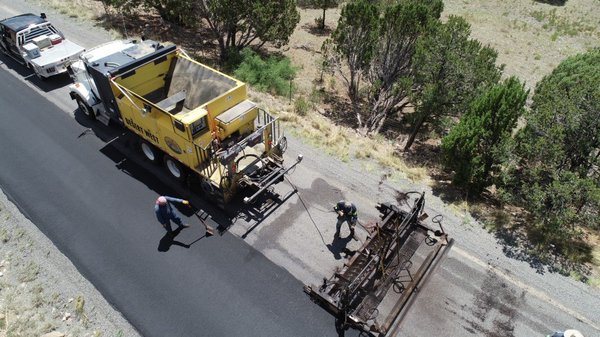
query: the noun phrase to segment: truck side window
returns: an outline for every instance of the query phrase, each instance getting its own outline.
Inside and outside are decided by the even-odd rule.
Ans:
[[[207,117],[205,116],[194,122],[190,125],[192,136],[193,137],[194,137],[207,130]]]

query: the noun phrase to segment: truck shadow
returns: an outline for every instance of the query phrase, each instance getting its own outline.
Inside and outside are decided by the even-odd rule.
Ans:
[[[114,162],[117,169],[139,181],[159,195],[168,195],[190,200],[191,206],[173,204],[182,215],[189,218],[201,211],[204,215],[201,220],[207,225],[216,229],[220,236],[225,232],[239,219],[251,223],[250,227],[242,237],[244,238],[295,193],[294,189],[283,196],[268,191],[259,197],[251,204],[244,204],[243,198],[250,195],[250,192],[242,193],[224,209],[219,208],[200,192],[190,186],[172,178],[161,165],[148,162],[141,153],[138,148],[137,138],[124,128],[117,125],[106,126],[97,121],[93,121],[76,109],[74,112],[75,120],[86,129],[76,137],[94,136],[107,144],[99,151]]]
[[[43,80],[37,77],[34,72],[10,57],[1,53],[0,54],[0,64],[4,64],[8,68],[20,75],[24,80],[29,82],[44,92],[49,92],[66,86],[72,83],[71,79],[67,73],[60,74]]]
[[[237,219],[241,218],[251,225],[248,228],[241,238],[244,239],[272,214],[297,192],[297,191],[293,189],[282,196],[271,191],[267,191],[261,195],[251,204],[246,204],[242,201],[244,197],[250,196],[251,193],[248,191],[240,193],[239,197],[231,203],[232,212],[233,210]]]

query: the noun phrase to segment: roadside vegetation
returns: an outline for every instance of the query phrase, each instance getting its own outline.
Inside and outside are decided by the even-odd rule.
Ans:
[[[433,0],[351,0],[340,4],[336,1],[277,1],[192,0],[180,1],[154,0],[102,0],[103,8],[97,15],[114,29],[128,28],[151,38],[174,41],[198,56],[200,60],[247,81],[255,88],[281,97],[273,98],[256,92],[255,99],[268,106],[310,143],[343,160],[363,159],[365,169],[383,169],[386,176],[401,176],[428,182],[446,202],[469,202],[467,208],[509,244],[520,244],[526,253],[556,267],[566,274],[579,275],[590,284],[599,283],[585,266],[600,264],[596,242],[600,228],[600,48],[599,14],[600,2],[551,2],[488,1],[464,2]],[[320,45],[294,39],[300,30],[308,32]],[[577,55],[556,54],[558,49],[568,49],[570,43],[579,47]],[[312,19],[299,25],[304,8],[315,8]],[[552,62],[541,63],[551,52],[555,57]],[[491,28],[484,25],[505,20]]]
[[[109,304],[100,301],[101,296],[86,298],[80,293],[92,294],[73,265],[66,263],[66,257],[56,257],[61,254],[54,246],[47,246],[28,230],[22,219],[17,219],[11,211],[2,201],[7,199],[4,195],[0,195],[0,337],[10,337],[33,336],[39,337],[84,336],[92,337],[109,336],[124,336],[124,331],[116,327],[121,322],[111,321],[114,317],[105,316]],[[128,332],[127,335],[136,335]]]

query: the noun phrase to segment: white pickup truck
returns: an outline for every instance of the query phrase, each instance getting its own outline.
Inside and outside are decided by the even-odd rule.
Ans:
[[[84,50],[84,48],[64,38],[64,35],[53,26],[50,22],[46,21],[46,17],[43,13],[39,16],[32,14],[24,14],[9,18],[0,21],[0,51],[33,70],[40,79],[44,79],[67,71],[67,67],[73,62],[77,60],[79,56]]]

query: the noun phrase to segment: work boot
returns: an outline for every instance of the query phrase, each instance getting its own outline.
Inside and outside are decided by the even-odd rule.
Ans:
[[[181,224],[183,225],[178,226],[183,229],[184,228],[188,228],[191,226],[187,224]]]

